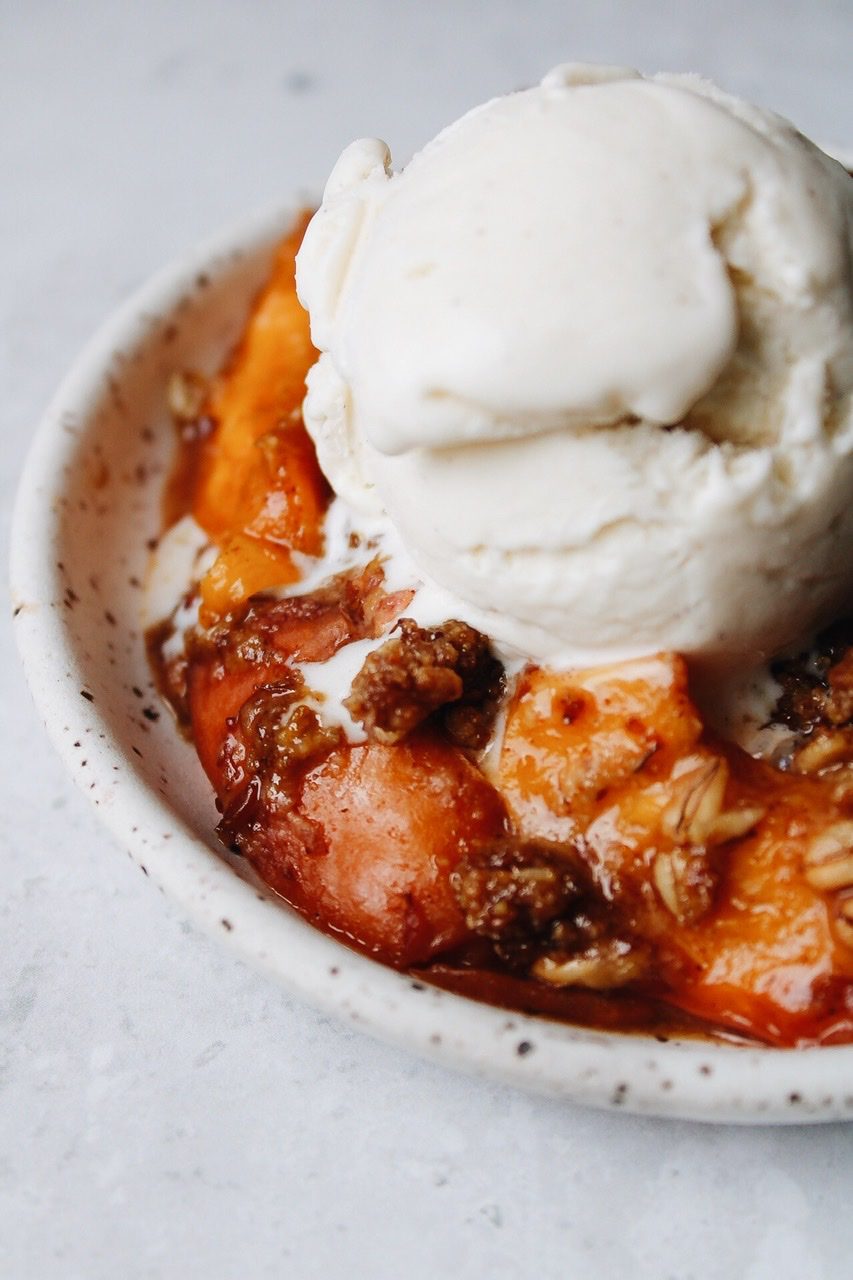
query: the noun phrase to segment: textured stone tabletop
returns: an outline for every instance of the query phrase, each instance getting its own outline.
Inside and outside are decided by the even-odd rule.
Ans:
[[[2,629],[4,826],[0,912],[0,1276],[3,1280],[305,1277],[428,1280],[554,1276],[689,1280],[833,1280],[850,1274],[853,1251],[853,1126],[777,1131],[704,1127],[582,1111],[466,1079],[374,1043],[289,998],[192,928],[113,846],[54,758],[19,677],[8,628]],[[850,0],[649,3],[372,0],[304,3],[150,0],[144,4],[0,0],[0,394],[2,513],[7,536],[15,481],[35,422],[62,373],[96,324],[151,271],[233,217],[300,189],[317,191],[343,143],[360,134],[384,135],[400,160],[470,104],[538,77],[553,62],[580,58],[707,72],[735,91],[773,106],[828,143],[853,140],[849,71],[853,17]]]

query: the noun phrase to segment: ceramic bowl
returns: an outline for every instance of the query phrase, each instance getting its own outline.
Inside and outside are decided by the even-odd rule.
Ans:
[[[267,271],[273,246],[294,215],[282,208],[244,222],[160,273],[110,319],[82,353],[49,408],[34,442],[19,492],[14,524],[12,578],[15,625],[28,680],[44,723],[69,770],[123,850],[193,918],[292,992],[382,1038],[466,1071],[571,1101],[651,1114],[740,1122],[810,1122],[853,1116],[853,1047],[783,1051],[588,1031],[503,1011],[435,989],[371,961],[310,927],[226,854],[213,833],[217,818],[211,790],[192,751],[158,701],[146,662],[141,622],[143,588],[150,548],[159,531],[161,492],[175,442],[164,395],[168,376],[176,367],[214,371],[241,328],[250,299]]]

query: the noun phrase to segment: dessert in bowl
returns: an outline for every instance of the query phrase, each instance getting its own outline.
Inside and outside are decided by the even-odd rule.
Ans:
[[[186,445],[169,493],[169,526],[156,547],[147,606],[154,666],[217,792],[221,832],[244,883],[204,850],[205,875],[252,916],[222,910],[231,937],[327,1004],[344,974],[358,974],[357,1012],[374,1026],[486,1069],[575,1097],[691,1114],[842,1114],[849,1101],[842,1082],[851,1031],[843,633],[806,661],[790,657],[758,718],[735,694],[773,654],[810,649],[815,631],[843,614],[847,598],[849,366],[849,179],[785,125],[693,82],[646,82],[616,71],[561,69],[536,90],[488,105],[459,122],[393,179],[377,143],[345,152],[310,229],[294,224],[270,265],[271,237],[256,239],[250,266],[208,271],[207,299],[188,299],[176,334],[174,296],[137,365],[115,385],[126,412],[143,425],[167,393]],[[634,154],[593,145],[598,119],[636,119],[655,139],[653,170],[678,207],[648,245],[660,191],[638,190],[635,209],[590,233],[591,218],[621,207],[618,174]],[[198,833],[216,822],[173,727],[143,698],[139,750],[176,807]],[[255,897],[254,874],[324,931],[410,975],[386,971]],[[633,315],[625,277],[640,235],[648,246]],[[595,271],[609,302],[584,277],[570,290],[573,248],[584,266],[601,240]],[[699,1035],[802,1047],[791,1053],[702,1042]],[[139,474],[109,438],[105,473]],[[163,479],[143,476],[145,520]],[[167,850],[157,851],[157,874],[175,874]],[[113,551],[140,563],[124,532]],[[113,567],[95,577],[112,602]],[[87,633],[77,655],[90,663],[96,640]],[[76,572],[69,615],[84,604]],[[482,1007],[426,984],[487,999]],[[245,323],[247,294],[266,279]],[[557,156],[568,166],[546,189]]]

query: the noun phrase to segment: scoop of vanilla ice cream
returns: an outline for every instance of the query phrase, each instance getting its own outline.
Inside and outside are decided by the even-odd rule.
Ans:
[[[389,149],[378,140],[353,143],[336,165],[297,260],[297,284],[321,356],[309,376],[304,417],[336,493],[365,512],[387,512],[416,565],[501,644],[540,661],[567,664],[615,660],[666,648],[718,664],[751,662],[798,642],[850,603],[853,586],[853,180],[784,121],[690,76],[644,77],[622,68],[564,66],[535,88],[490,101],[447,128],[399,173],[391,173]]]

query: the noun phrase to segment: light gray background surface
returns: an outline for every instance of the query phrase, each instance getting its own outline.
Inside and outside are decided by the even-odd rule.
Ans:
[[[473,1082],[376,1044],[287,997],[191,928],[110,842],[51,754],[19,676],[6,622],[0,652],[2,678],[0,924],[0,1276],[2,1280],[304,1277],[433,1280],[551,1276],[677,1280],[837,1280],[853,1268],[853,1126],[781,1131],[735,1130],[591,1113]],[[853,31],[852,0],[694,0],[670,3],[373,0],[287,3],[159,0],[76,3],[0,0],[0,478],[5,539],[16,478],[35,422],[59,378],[93,328],[148,273],[230,219],[300,188],[317,191],[343,144],[361,133],[385,136],[400,160],[466,107],[574,58],[634,63],[644,69],[695,69],[781,111],[823,141],[853,144],[849,64]]]

